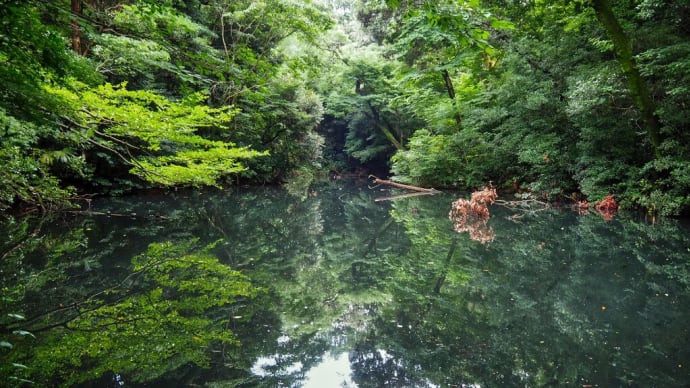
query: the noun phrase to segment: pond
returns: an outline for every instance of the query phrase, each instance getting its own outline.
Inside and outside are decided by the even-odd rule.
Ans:
[[[690,385],[690,227],[679,219],[648,222],[618,213],[612,220],[593,213],[583,215],[566,208],[524,212],[493,204],[483,237],[457,232],[448,216],[451,204],[461,193],[379,200],[401,193],[367,186],[367,182],[330,182],[296,193],[270,187],[94,200],[87,212],[47,220],[13,219],[2,224],[2,335],[0,342],[2,385],[68,386],[99,387],[135,386],[282,387],[504,387],[570,386],[575,387],[678,387]]]

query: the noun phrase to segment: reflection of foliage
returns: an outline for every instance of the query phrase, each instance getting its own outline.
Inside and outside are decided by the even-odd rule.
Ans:
[[[60,220],[52,230],[46,223],[37,239],[30,238],[7,256],[2,268],[25,271],[21,278],[0,277],[10,290],[2,311],[26,315],[26,321],[9,320],[13,329],[35,332],[36,338],[0,338],[16,346],[1,350],[4,374],[11,362],[23,363],[33,369],[45,367],[41,383],[54,371],[66,382],[83,381],[105,370],[121,373],[126,382],[239,386],[298,386],[327,354],[348,354],[353,378],[360,386],[447,386],[457,385],[506,386],[586,385],[615,386],[684,386],[688,378],[677,365],[690,358],[687,330],[690,279],[688,230],[672,219],[652,226],[620,216],[611,221],[548,209],[513,216],[514,209],[491,206],[491,226],[505,238],[483,245],[457,234],[447,216],[450,195],[403,198],[384,203],[371,200],[380,193],[350,186],[312,186],[305,201],[273,187],[213,193],[181,193],[162,197],[130,197],[126,203],[93,206],[98,211],[140,216]],[[270,290],[250,300],[238,294],[248,280],[225,266],[245,271],[256,285]],[[37,232],[28,224],[13,222],[3,225],[14,247],[21,243],[19,236]],[[40,331],[49,322],[32,319],[38,313],[55,308],[61,302],[67,307],[55,310],[52,322],[67,322],[53,331]],[[202,240],[174,246],[155,241],[189,241],[196,235]],[[223,304],[224,295],[238,303]],[[236,282],[223,289],[228,278]],[[102,325],[109,329],[92,331]]]
[[[384,350],[405,373],[392,374],[382,361],[380,370],[368,372],[392,376],[405,376],[406,382],[426,381],[435,385],[464,383],[486,386],[605,385],[656,385],[679,386],[688,380],[678,365],[688,358],[687,343],[672,345],[671,333],[688,333],[682,326],[689,315],[682,308],[688,301],[687,236],[679,236],[677,226],[666,225],[663,229],[627,220],[605,222],[597,217],[574,218],[561,212],[549,211],[515,220],[502,214],[506,209],[496,208],[494,228],[512,239],[485,246],[477,245],[453,248],[449,238],[429,227],[426,223],[442,224],[442,217],[424,222],[402,211],[408,206],[418,209],[417,214],[429,214],[420,203],[409,205],[397,201],[395,214],[401,214],[414,244],[409,257],[400,259],[398,267],[404,268],[391,284],[393,303],[385,305],[369,334],[377,343],[367,346],[367,355]],[[442,289],[433,289],[432,269],[444,249],[462,257],[449,260],[446,279],[463,277],[464,281],[445,282]],[[627,259],[636,257],[642,265]]]
[[[132,381],[145,381],[190,362],[205,366],[209,359],[205,349],[216,343],[237,344],[237,340],[227,326],[228,317],[218,313],[218,309],[231,305],[242,299],[255,296],[257,290],[246,277],[222,264],[205,249],[195,252],[193,241],[174,245],[170,243],[152,244],[146,253],[134,258],[132,272],[116,287],[93,294],[84,300],[68,305],[62,305],[60,314],[48,314],[28,319],[35,332],[53,329],[32,348],[17,354],[13,358],[31,357],[32,379],[45,381],[53,376],[60,376],[61,384],[70,385],[79,382],[100,377],[107,371],[128,374]],[[75,375],[74,368],[79,367],[83,370]]]

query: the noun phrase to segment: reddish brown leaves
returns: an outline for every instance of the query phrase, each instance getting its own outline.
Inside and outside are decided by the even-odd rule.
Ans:
[[[597,211],[604,219],[608,221],[612,219],[615,215],[618,209],[618,205],[615,201],[612,195],[608,195],[601,201],[597,202],[595,207]]]
[[[595,203],[594,208],[606,221],[612,220],[616,213],[618,208],[618,205],[614,199],[612,195],[607,195],[604,199]],[[586,201],[582,200],[575,203],[572,207],[573,210],[577,212],[581,215],[585,215],[589,214],[589,211],[592,205]]]
[[[454,228],[458,233],[468,232],[471,239],[483,243],[491,242],[496,237],[492,228],[487,226],[489,215],[488,204],[493,204],[497,197],[496,189],[490,187],[486,187],[481,190],[473,192],[469,201],[461,198],[454,202],[449,213],[449,217],[454,223]]]

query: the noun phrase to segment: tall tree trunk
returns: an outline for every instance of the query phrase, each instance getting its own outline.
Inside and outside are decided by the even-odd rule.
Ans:
[[[379,112],[370,102],[366,102],[371,111],[373,120],[384,135],[398,151],[403,149],[402,140],[402,133],[401,136],[401,141],[399,141],[392,132],[390,123],[389,123],[381,118]],[[363,82],[359,79],[357,79],[355,85],[355,91],[357,95],[363,96],[367,94],[362,90],[362,86]]]
[[[457,108],[456,95],[453,83],[449,73],[447,69],[441,71],[444,82],[449,98],[451,99],[454,111],[454,117],[458,125],[462,124],[461,123],[461,118]]]
[[[455,92],[451,77],[447,69],[443,69],[445,70],[442,70],[442,76],[449,96],[451,100],[455,101]]]
[[[369,103],[368,104],[373,116],[372,116],[378,128],[397,150],[403,150],[403,145],[397,139],[390,129],[387,127],[388,123],[385,123],[381,118],[377,109]]]
[[[72,48],[74,52],[81,55],[83,54],[81,38],[81,30],[79,20],[82,16],[82,4],[81,0],[71,0],[71,11],[72,15],[71,28],[71,38]]]
[[[633,56],[632,44],[622,28],[612,9],[609,0],[591,0],[591,4],[595,11],[597,17],[605,28],[613,44],[615,52],[623,72],[627,79],[628,87],[635,104],[639,110],[644,121],[653,150],[654,154],[657,158],[661,157],[661,153],[659,148],[660,140],[660,129],[661,125],[658,117],[655,113],[655,105],[646,82],[639,72]]]

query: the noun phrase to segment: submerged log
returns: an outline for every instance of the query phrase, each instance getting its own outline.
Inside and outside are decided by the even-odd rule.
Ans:
[[[374,183],[380,185],[386,185],[398,188],[426,193],[440,193],[440,191],[433,188],[425,188],[409,185],[398,183],[393,181],[381,179],[374,177]]]

